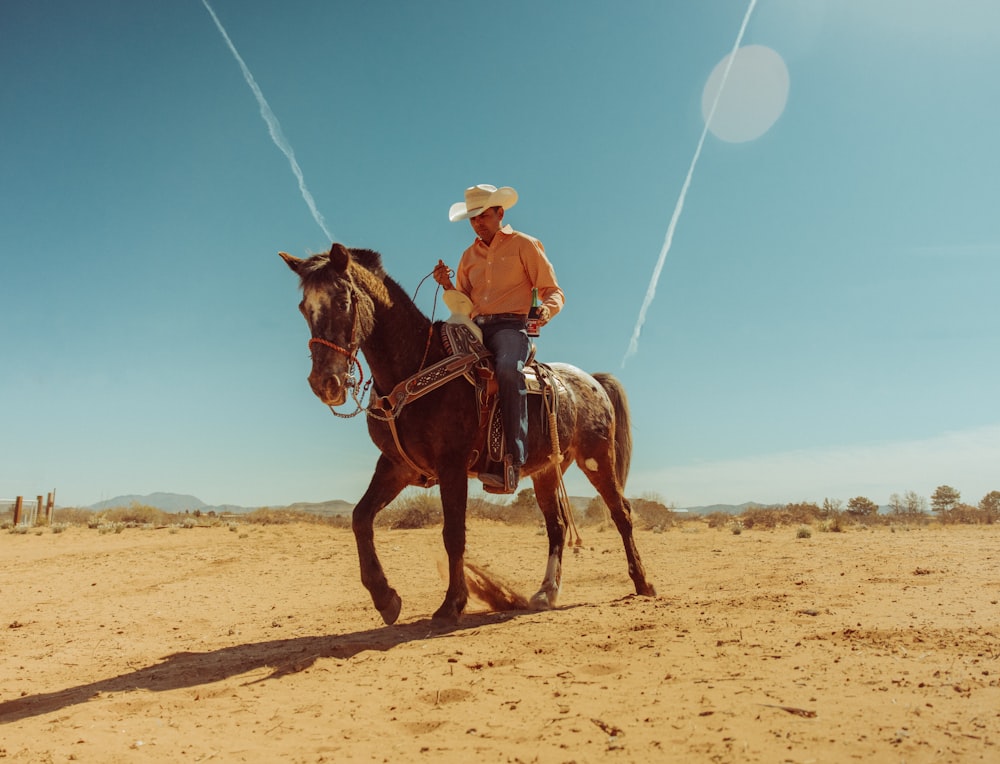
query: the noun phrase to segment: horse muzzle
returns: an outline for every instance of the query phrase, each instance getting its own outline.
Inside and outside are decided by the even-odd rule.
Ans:
[[[314,393],[326,406],[339,406],[346,402],[347,395],[347,387],[340,377],[332,375],[322,375],[310,374],[308,381]]]

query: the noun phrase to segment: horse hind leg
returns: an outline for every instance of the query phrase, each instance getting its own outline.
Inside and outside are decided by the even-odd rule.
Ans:
[[[633,581],[637,594],[647,596],[656,596],[655,588],[648,580],[634,538],[630,504],[624,494],[621,486],[614,475],[613,458],[610,452],[596,457],[586,458],[582,456],[578,458],[578,465],[601,496],[609,510],[613,521],[622,539],[627,560],[629,576]]]
[[[559,510],[558,489],[559,467],[554,466],[532,476],[536,499],[544,517],[549,544],[548,556],[544,577],[539,590],[530,598],[530,607],[535,610],[548,610],[556,606],[561,590],[562,556],[565,543],[566,529]]]
[[[530,598],[530,609],[535,610],[548,610],[556,607],[561,590],[561,581],[562,563],[560,553],[550,551],[543,580],[539,590]]]

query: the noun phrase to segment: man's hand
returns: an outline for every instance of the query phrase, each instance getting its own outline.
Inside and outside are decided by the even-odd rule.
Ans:
[[[551,318],[551,312],[549,307],[543,304],[539,306],[539,317],[541,325],[545,325]]]
[[[441,259],[433,270],[433,278],[438,284],[446,289],[454,289],[455,287],[451,280],[452,272],[446,264],[445,265]]]

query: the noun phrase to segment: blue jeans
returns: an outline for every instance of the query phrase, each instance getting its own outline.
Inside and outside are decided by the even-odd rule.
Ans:
[[[529,355],[530,347],[523,320],[503,320],[482,325],[484,343],[494,354],[503,429],[507,451],[516,466],[523,466],[526,460],[526,444],[528,423],[527,404],[527,390],[524,375],[524,367]]]

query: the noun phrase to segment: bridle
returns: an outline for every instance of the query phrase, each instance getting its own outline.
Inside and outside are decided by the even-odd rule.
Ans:
[[[372,383],[372,379],[364,382],[363,370],[357,356],[360,346],[357,337],[359,319],[356,289],[352,285],[349,289],[353,313],[351,337],[347,348],[319,337],[312,337],[308,343],[311,352],[313,343],[319,344],[343,355],[348,359],[348,372],[343,384],[349,391],[357,409],[349,414],[337,412],[333,405],[328,406],[332,413],[339,418],[353,418],[366,408],[362,402]],[[421,362],[417,371],[418,375],[424,368],[430,348],[433,332],[438,290],[436,290],[431,316],[431,323]],[[376,413],[371,405],[368,406],[368,416],[383,421],[391,421],[393,414],[385,415]],[[413,297],[415,299],[420,287],[433,272],[423,278],[418,285]],[[358,376],[356,380],[353,374],[353,368],[357,368]]]
[[[318,337],[313,337],[309,340],[308,345],[311,353],[314,344],[319,344],[343,355],[348,359],[348,373],[344,380],[344,385],[349,391],[357,407],[355,411],[349,414],[343,414],[336,411],[332,405],[328,406],[335,416],[343,418],[352,418],[361,412],[365,408],[359,399],[358,390],[362,390],[360,397],[364,398],[364,390],[372,383],[370,379],[367,385],[363,385],[364,376],[361,364],[357,357],[360,344],[357,340],[359,317],[355,290],[351,288],[350,293],[353,314],[351,336],[347,349],[328,340]],[[355,367],[357,371],[357,379],[354,375]]]

